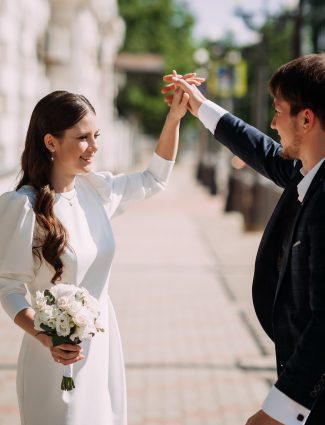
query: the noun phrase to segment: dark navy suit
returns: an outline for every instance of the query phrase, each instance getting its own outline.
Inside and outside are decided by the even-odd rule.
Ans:
[[[321,425],[325,423],[325,323],[325,161],[321,166],[311,184],[301,205],[297,204],[297,185],[302,178],[300,171],[302,164],[298,161],[285,160],[280,155],[281,145],[241,120],[227,113],[218,122],[215,132],[215,137],[255,170],[282,187],[284,191],[265,229],[257,254],[253,284],[253,301],[258,318],[265,331],[275,343],[278,379],[275,385],[279,390],[298,403],[312,410],[306,424],[311,425]]]

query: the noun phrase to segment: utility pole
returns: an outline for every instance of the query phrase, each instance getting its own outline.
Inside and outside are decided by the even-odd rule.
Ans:
[[[293,43],[293,57],[295,58],[301,56],[302,52],[302,35],[303,13],[303,9],[305,1],[306,0],[299,0],[297,7],[296,13],[294,17],[294,22]]]

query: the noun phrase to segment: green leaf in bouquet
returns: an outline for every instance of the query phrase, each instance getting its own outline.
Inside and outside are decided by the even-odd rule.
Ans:
[[[55,298],[51,292],[51,291],[47,289],[44,291],[44,295],[47,299],[46,303],[49,305],[53,305],[55,302]]]
[[[53,346],[57,346],[63,344],[73,344],[73,343],[68,336],[60,336],[55,333],[55,334],[52,335],[52,338]]]
[[[41,322],[40,326],[45,332],[47,334],[52,335],[52,334],[54,331],[54,329],[50,327],[49,326],[42,323]]]

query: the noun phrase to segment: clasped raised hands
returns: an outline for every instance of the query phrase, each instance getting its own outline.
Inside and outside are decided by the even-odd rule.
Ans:
[[[195,73],[189,73],[184,75],[177,74],[175,70],[173,73],[163,77],[163,80],[168,83],[161,91],[164,94],[166,94],[165,101],[171,108],[171,112],[177,111],[177,113],[185,115],[187,108],[193,115],[197,116],[199,108],[206,99],[198,89],[197,87],[201,85],[205,80],[204,78],[197,77]]]

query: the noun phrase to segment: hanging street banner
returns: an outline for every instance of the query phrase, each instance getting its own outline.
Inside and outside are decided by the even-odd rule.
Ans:
[[[209,71],[208,86],[208,90],[210,94],[216,97],[227,98],[233,97],[238,98],[244,97],[247,92],[247,63],[242,59],[234,64],[227,63],[224,61],[216,61],[212,62]]]

